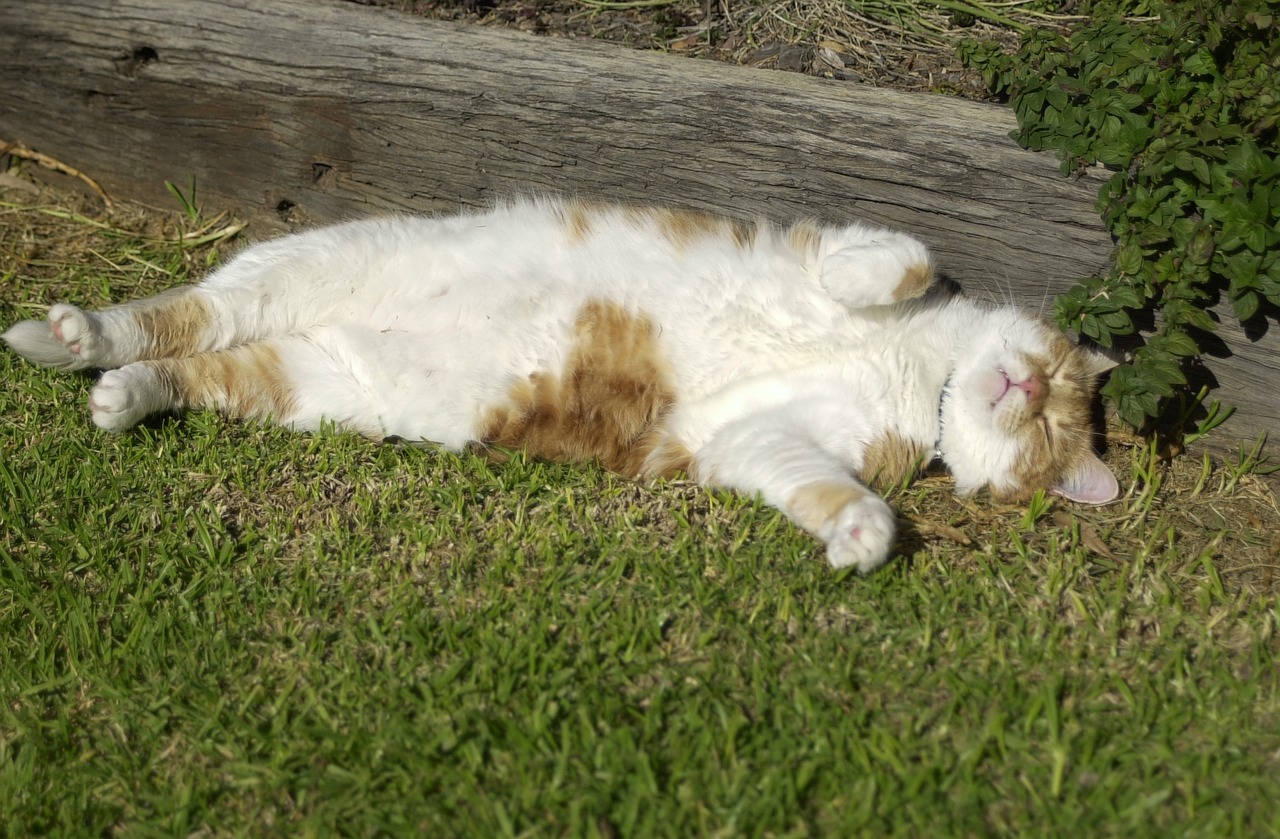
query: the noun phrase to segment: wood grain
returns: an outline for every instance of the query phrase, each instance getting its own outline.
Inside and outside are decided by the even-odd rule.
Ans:
[[[1100,174],[1065,180],[1052,157],[1023,151],[1007,137],[1014,120],[1005,108],[929,95],[904,93],[628,50],[606,44],[535,37],[482,27],[445,24],[335,0],[91,0],[33,6],[26,0],[0,0],[0,139],[17,140],[94,175],[113,196],[171,205],[164,180],[184,185],[192,175],[209,206],[231,205],[277,228],[378,213],[448,211],[531,190],[552,190],[600,198],[657,202],[750,217],[865,219],[907,229],[931,243],[943,272],[972,294],[1040,307],[1080,277],[1104,270],[1111,246],[1093,207]],[[1280,419],[1280,332],[1272,316],[1252,326],[1262,336],[1251,342],[1237,326],[1222,329],[1226,359],[1210,360],[1220,399],[1241,408],[1220,446],[1272,429]]]

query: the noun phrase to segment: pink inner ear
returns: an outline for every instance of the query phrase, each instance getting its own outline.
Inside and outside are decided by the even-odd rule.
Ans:
[[[1074,472],[1051,490],[1073,501],[1090,504],[1105,504],[1113,501],[1121,494],[1118,481],[1108,467],[1098,458],[1090,452],[1077,466]]]

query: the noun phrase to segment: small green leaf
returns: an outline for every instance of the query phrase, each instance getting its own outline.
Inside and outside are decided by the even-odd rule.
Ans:
[[[1199,348],[1194,340],[1184,332],[1174,331],[1152,341],[1159,340],[1161,349],[1175,356],[1189,357],[1199,354]]]
[[[1193,236],[1186,248],[1187,257],[1193,264],[1202,265],[1208,264],[1213,255],[1215,246],[1213,229],[1208,226],[1201,226]]]
[[[1137,274],[1142,268],[1144,257],[1142,248],[1136,242],[1122,246],[1119,250],[1116,257],[1116,267],[1119,273],[1132,276]]]
[[[1208,162],[1202,157],[1194,157],[1192,160],[1192,166],[1191,170],[1201,184],[1208,185],[1211,181]]]
[[[1211,54],[1206,50],[1199,50],[1185,60],[1181,68],[1182,72],[1189,75],[1216,75],[1217,69]]]
[[[1254,316],[1259,308],[1260,302],[1257,294],[1251,290],[1247,290],[1232,299],[1233,308],[1238,319],[1242,321],[1248,320]]]

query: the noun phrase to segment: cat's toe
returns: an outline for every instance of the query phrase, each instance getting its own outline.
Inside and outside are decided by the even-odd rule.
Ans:
[[[894,513],[884,500],[873,494],[848,504],[837,513],[831,535],[827,543],[828,558],[834,568],[853,566],[861,573],[865,574],[884,564],[889,557],[896,535],[896,525]]]
[[[105,371],[91,392],[89,406],[93,423],[99,428],[109,431],[122,431],[135,425],[148,415],[164,408],[154,377],[145,369],[135,364],[120,369]]]
[[[100,330],[93,315],[75,306],[68,304],[56,304],[50,308],[48,315],[49,331],[68,353],[77,358],[86,366],[91,366],[97,363],[103,355],[105,349]]]

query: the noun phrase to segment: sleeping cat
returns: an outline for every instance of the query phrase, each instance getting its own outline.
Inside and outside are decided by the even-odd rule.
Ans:
[[[43,321],[21,321],[1,336],[18,353],[37,363],[66,369],[105,368],[88,401],[94,424],[118,432],[157,412],[201,407],[311,430],[328,420],[371,437],[514,448],[554,460],[590,460],[637,479],[685,473],[702,483],[758,494],[825,543],[831,565],[869,571],[889,558],[895,535],[895,514],[869,487],[894,484],[937,456],[949,467],[962,494],[986,487],[997,499],[1017,499],[1043,487],[1083,503],[1106,503],[1119,495],[1117,480],[1092,452],[1091,403],[1096,380],[1113,362],[1071,343],[1038,316],[930,291],[934,277],[926,246],[904,234],[865,226],[743,224],[699,213],[537,198],[449,218],[378,218],[319,229],[252,246],[197,284],[96,312],[58,303]]]

